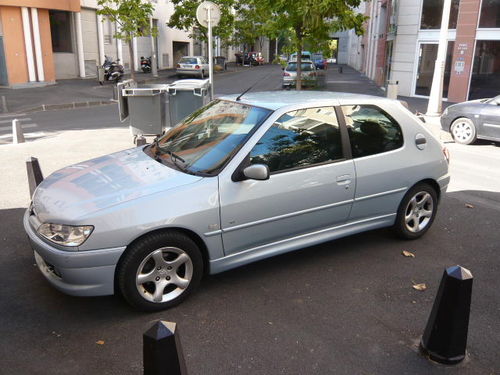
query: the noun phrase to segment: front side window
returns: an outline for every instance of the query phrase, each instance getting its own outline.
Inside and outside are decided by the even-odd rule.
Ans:
[[[381,109],[372,105],[353,105],[351,106],[342,106],[342,110],[344,114],[350,140],[353,158],[361,157],[390,151],[402,147],[403,143],[403,139],[402,130],[395,120]]]
[[[151,157],[168,164],[187,173],[195,174],[216,175],[239,149],[251,132],[259,126],[271,112],[270,110],[228,101],[216,100],[196,111],[169,131],[155,143],[145,150]]]
[[[334,107],[323,107],[319,108],[310,108],[289,112],[280,117],[269,129],[254,147],[250,154],[250,163],[255,164],[267,164],[271,172],[278,172],[342,159],[343,155],[340,131]]]

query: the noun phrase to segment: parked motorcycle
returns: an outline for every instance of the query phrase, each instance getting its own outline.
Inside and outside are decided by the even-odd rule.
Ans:
[[[124,74],[124,67],[120,64],[119,59],[113,61],[109,56],[105,56],[105,61],[103,65],[104,73],[104,81],[112,81],[116,83],[120,81]],[[103,81],[100,81],[101,86],[103,83]]]
[[[145,57],[141,56],[141,61],[140,59],[141,64],[141,68],[144,73],[150,73],[151,71],[151,57]]]

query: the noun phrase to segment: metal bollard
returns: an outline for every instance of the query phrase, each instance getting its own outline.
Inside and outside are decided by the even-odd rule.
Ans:
[[[420,349],[422,353],[437,362],[444,364],[456,364],[460,362],[465,358],[471,299],[473,277],[470,271],[460,266],[455,266],[445,269],[436,298],[423,335],[420,344]]]
[[[26,161],[27,174],[30,193],[30,198],[32,197],[37,186],[43,181],[43,177],[38,160],[37,158],[33,157],[29,157]]]
[[[341,66],[338,67],[338,71],[341,75],[343,72],[343,67]]]
[[[12,143],[14,144],[23,143],[25,142],[25,138],[23,133],[22,126],[19,120],[18,119],[14,119],[13,121],[12,119],[12,134],[13,138]]]
[[[142,136],[138,136],[135,141],[137,147],[146,145],[147,141],[146,143],[146,138]]]
[[[2,95],[1,98],[1,100],[2,104],[1,102],[2,111],[3,113],[7,113],[8,112],[8,108],[7,103],[5,96]]]
[[[178,331],[177,330],[176,323],[163,321],[157,321],[152,327],[143,334],[143,357],[144,375],[187,375],[187,373]]]

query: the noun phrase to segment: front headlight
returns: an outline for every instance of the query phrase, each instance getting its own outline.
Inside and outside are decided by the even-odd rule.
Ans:
[[[41,235],[50,241],[63,246],[78,246],[82,244],[90,235],[93,231],[94,227],[90,225],[82,226],[74,226],[58,224],[45,223],[40,226],[37,231]]]

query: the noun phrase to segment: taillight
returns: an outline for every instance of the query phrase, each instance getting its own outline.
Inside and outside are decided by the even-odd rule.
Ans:
[[[179,68],[180,68],[180,64],[177,64],[176,67]]]
[[[201,66],[197,65],[196,64],[195,69],[200,69],[200,67]]]
[[[283,76],[290,76],[290,74],[286,72],[285,73],[284,71]]]
[[[444,146],[442,150],[444,155],[444,156],[448,164],[450,161],[450,155],[449,150],[445,147]]]

